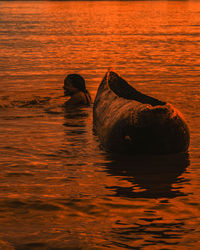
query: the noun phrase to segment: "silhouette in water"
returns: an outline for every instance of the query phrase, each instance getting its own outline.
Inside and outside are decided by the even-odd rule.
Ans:
[[[63,87],[65,96],[70,96],[71,98],[67,101],[65,103],[66,106],[71,105],[77,106],[81,105],[85,105],[90,106],[92,101],[91,102],[91,97],[87,89],[86,90],[85,82],[84,78],[78,74],[69,74],[64,80],[64,85]]]
[[[100,84],[94,101],[93,110],[93,123],[94,131],[98,136],[102,145],[107,151],[114,152],[137,154],[142,154],[146,153],[155,154],[165,154],[185,152],[187,151],[189,145],[190,137],[189,129],[185,120],[180,112],[169,103],[164,102],[152,97],[146,95],[138,91],[130,85],[122,78],[117,73],[108,71]]]
[[[151,199],[160,198],[173,198],[178,196],[182,196],[186,195],[178,189],[172,187],[173,184],[178,183],[185,180],[179,177],[183,174],[189,164],[189,158],[187,153],[180,153],[182,154],[164,155],[147,155],[143,156],[115,155],[109,155],[109,161],[106,166],[106,171],[110,174],[114,176],[119,176],[126,180],[130,182],[130,187],[114,186],[107,187],[115,192],[115,196],[133,198],[153,198]],[[135,190],[134,187],[138,187]]]

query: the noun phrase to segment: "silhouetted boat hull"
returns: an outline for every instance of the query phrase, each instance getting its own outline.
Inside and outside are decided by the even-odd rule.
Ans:
[[[189,130],[187,125],[179,111],[175,109],[172,105],[158,100],[149,96],[145,95],[131,87],[126,81],[113,72],[108,72],[102,81],[98,89],[93,108],[93,118],[94,130],[99,137],[101,143],[107,150],[115,152],[138,153],[147,153],[164,154],[182,152],[187,151],[189,144]]]

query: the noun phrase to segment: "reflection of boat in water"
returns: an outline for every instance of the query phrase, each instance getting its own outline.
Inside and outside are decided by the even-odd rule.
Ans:
[[[130,182],[130,186],[126,184],[125,186],[119,184],[115,186],[107,187],[115,192],[115,196],[125,197],[132,198],[171,198],[185,195],[181,191],[180,187],[182,182],[184,183],[184,178],[180,177],[184,172],[189,164],[189,159],[187,153],[179,153],[181,154],[163,155],[147,155],[143,156],[117,155],[109,155],[109,160],[106,165],[106,170],[110,175],[118,177],[120,180],[124,180]]]
[[[123,79],[113,72],[108,72],[105,76],[100,85],[94,102],[93,115],[94,129],[99,137],[102,144],[108,151],[139,153],[158,153],[162,154],[184,152],[188,149],[189,143],[189,130],[181,114],[172,105],[143,94],[132,87]]]

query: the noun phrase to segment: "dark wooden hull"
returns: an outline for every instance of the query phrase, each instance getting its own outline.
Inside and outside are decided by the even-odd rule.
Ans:
[[[158,100],[149,96],[143,94],[133,88],[123,79],[113,72],[108,72],[102,81],[98,89],[93,108],[93,120],[94,130],[98,136],[102,145],[109,151],[116,152],[122,152],[135,154],[142,153],[165,154],[183,152],[187,151],[190,139],[188,127],[180,112],[170,104]]]

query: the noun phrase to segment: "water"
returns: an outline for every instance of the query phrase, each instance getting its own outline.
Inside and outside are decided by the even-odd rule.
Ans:
[[[200,205],[199,201],[200,177],[199,171],[200,161],[200,116],[199,112],[200,84],[199,76],[200,64],[200,3],[196,1],[86,2],[0,2],[0,49],[1,53],[0,66],[0,153],[1,178],[0,189],[0,249],[38,249],[198,249],[200,245],[199,211]],[[118,156],[107,153],[100,146],[97,138],[92,131],[92,107],[66,110],[61,107],[65,100],[63,96],[63,78],[70,73],[80,73],[85,77],[88,89],[94,100],[98,85],[109,67],[112,67],[137,89],[162,100],[170,102],[182,112],[190,128],[191,142],[188,153],[179,155],[155,156]]]

